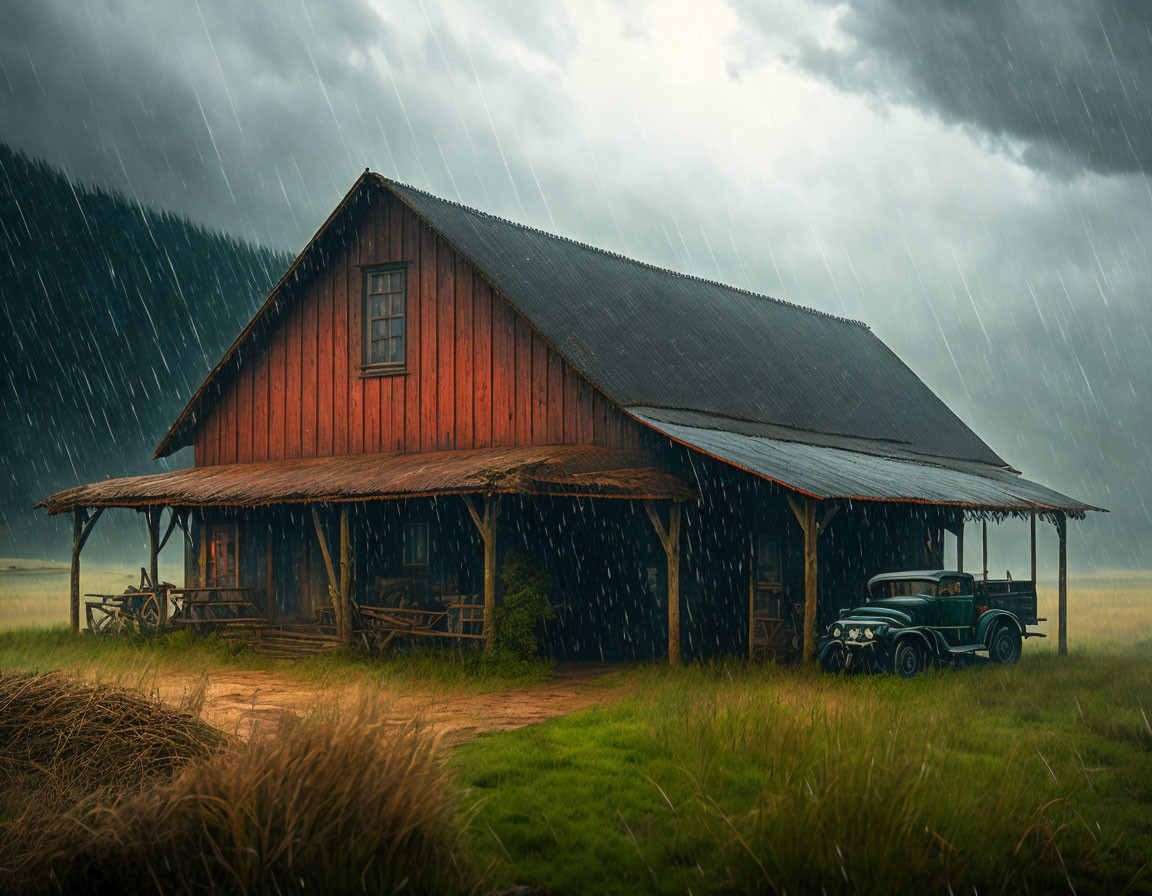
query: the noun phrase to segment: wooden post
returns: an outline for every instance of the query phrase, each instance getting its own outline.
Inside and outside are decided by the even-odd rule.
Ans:
[[[956,535],[957,540],[956,544],[957,558],[957,571],[964,572],[964,521],[962,517]]]
[[[1031,571],[1031,580],[1034,587],[1037,579],[1037,558],[1036,535],[1036,513],[1030,514],[1030,549]]]
[[[1058,655],[1067,655],[1067,519],[1064,513],[1058,512],[1055,519],[1058,537]]]
[[[208,526],[205,513],[202,509],[198,517],[198,572],[197,576],[199,587],[209,587],[207,574],[208,556],[209,524]]]
[[[666,554],[667,572],[668,618],[668,657],[670,665],[680,665],[680,564],[679,560],[680,548],[681,509],[679,503],[672,503],[669,508],[669,523],[666,529],[663,524],[654,502],[646,499],[645,508]]]
[[[748,614],[749,622],[748,645],[748,653],[750,661],[755,659],[754,641],[755,629],[755,615],[754,611],[755,603],[755,588],[756,570],[755,553],[753,550],[752,559],[750,564],[749,583],[749,610]]]
[[[70,617],[72,633],[77,636],[80,631],[80,558],[81,552],[96,522],[104,511],[101,506],[90,516],[86,508],[74,508],[73,513],[73,540],[70,575]]]
[[[70,587],[70,608],[71,626],[73,635],[78,635],[80,631],[80,561],[81,541],[84,525],[87,520],[87,510],[77,507],[73,512],[73,544],[71,562]]]
[[[340,585],[317,508],[312,504],[311,510],[314,526],[324,562],[328,578],[328,590],[334,613],[338,638],[345,639],[345,624],[343,616],[343,603],[340,597]],[[344,517],[342,512],[341,519],[343,532]]]
[[[819,529],[816,519],[817,499],[806,495],[796,497],[787,492],[787,498],[802,529],[804,546],[804,621],[802,658],[804,663],[810,663],[816,659],[817,579],[817,545]]]
[[[162,507],[150,507],[145,510],[149,549],[149,578],[152,589],[157,589],[159,584],[158,573],[158,557],[161,546],[159,528],[162,511]]]
[[[984,582],[988,580],[988,551],[987,528],[987,519],[982,520],[982,560],[983,572],[982,574]]]
[[[352,568],[352,545],[350,532],[349,511],[347,504],[341,506],[340,513],[340,565],[339,594],[341,605],[341,615],[344,621],[344,628],[341,636],[345,642],[351,643],[353,635],[351,590]]]
[[[481,535],[483,543],[483,575],[484,589],[483,634],[487,650],[491,650],[496,603],[497,525],[501,508],[498,495],[486,495],[482,513],[478,508],[470,495],[462,495],[466,507]]]

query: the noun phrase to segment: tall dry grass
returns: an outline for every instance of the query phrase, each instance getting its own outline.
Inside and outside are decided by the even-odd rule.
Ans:
[[[742,892],[1013,892],[1042,881],[1076,890],[1076,883],[1117,877],[1119,851],[1116,832],[1090,825],[1078,807],[1083,780],[1053,785],[1054,767],[1063,772],[1067,745],[1044,733],[1004,732],[1001,755],[991,761],[986,753],[989,733],[973,731],[976,714],[963,678],[954,687],[942,676],[933,696],[900,694],[892,700],[888,681],[866,689],[804,676],[764,687],[731,688],[704,671],[687,682],[666,685],[647,717],[656,740],[668,746],[692,796],[673,811],[716,849],[723,886]],[[1152,744],[1152,732],[1133,731],[1138,743]],[[732,798],[734,782],[743,781],[745,799]],[[1108,705],[1107,718],[1117,720],[1118,708]],[[1147,879],[1146,866],[1135,875]]]
[[[0,672],[0,816],[12,817],[31,804],[39,812],[55,811],[90,793],[110,788],[124,791],[173,774],[193,759],[203,759],[224,742],[224,735],[189,712],[203,697],[202,690],[187,695],[183,706],[173,707],[151,700],[132,690],[108,684],[93,685],[57,672],[40,675]]]
[[[205,743],[212,751],[184,762],[179,770],[142,787],[97,788],[65,812],[52,813],[29,808],[0,834],[0,891],[27,893],[295,893],[449,893],[469,891],[477,879],[465,848],[451,777],[432,738],[413,725],[389,727],[367,706],[358,711],[301,722],[270,738]],[[69,714],[80,730],[106,731],[108,716],[84,699]],[[137,745],[129,739],[108,746],[104,761],[130,764]],[[46,751],[51,761],[68,762],[71,754]],[[55,774],[45,761],[43,773]]]

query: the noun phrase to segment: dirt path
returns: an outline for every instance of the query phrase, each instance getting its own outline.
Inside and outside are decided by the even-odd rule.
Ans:
[[[220,671],[207,673],[202,716],[217,727],[244,737],[277,731],[282,725],[329,707],[351,707],[364,698],[383,708],[386,717],[399,723],[417,719],[432,728],[447,745],[456,745],[486,731],[509,730],[541,722],[618,698],[626,688],[597,681],[609,670],[603,667],[559,668],[548,682],[534,686],[480,694],[382,682],[356,686],[334,686],[302,681],[280,671]],[[161,698],[175,703],[201,686],[202,676],[167,672],[157,684]]]

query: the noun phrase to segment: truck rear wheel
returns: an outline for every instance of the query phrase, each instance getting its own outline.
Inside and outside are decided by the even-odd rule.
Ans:
[[[1013,665],[1020,659],[1022,644],[1020,634],[1010,625],[1002,623],[993,633],[988,645],[989,657],[995,663],[1005,665]]]
[[[924,666],[924,659],[923,652],[918,644],[912,640],[907,638],[897,643],[893,653],[892,662],[892,671],[901,678],[908,679],[913,678],[921,672]]]

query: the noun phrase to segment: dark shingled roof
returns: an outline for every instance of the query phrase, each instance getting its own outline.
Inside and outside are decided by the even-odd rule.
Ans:
[[[470,260],[558,351],[617,404],[692,410],[822,434],[882,441],[922,455],[971,460],[1004,467],[1005,463],[973,432],[866,326],[729,286],[666,270],[474,210],[382,177],[382,182]]]

